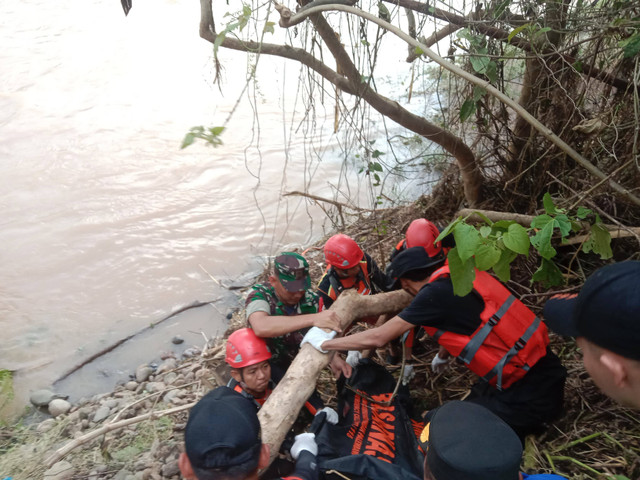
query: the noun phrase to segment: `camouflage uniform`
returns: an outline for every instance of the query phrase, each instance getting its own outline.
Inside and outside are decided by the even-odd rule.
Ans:
[[[251,291],[246,300],[246,314],[247,318],[253,313],[262,311],[271,316],[292,316],[317,313],[319,306],[318,294],[310,290],[310,280],[308,272],[308,263],[303,257],[295,253],[284,253],[276,257],[274,264],[275,274],[286,289],[290,291],[305,291],[305,295],[296,306],[288,306],[282,303],[276,295],[274,287],[268,284],[260,284],[253,286]],[[297,353],[301,341],[308,328],[288,333],[283,336],[265,339],[272,354],[272,363],[287,368]]]

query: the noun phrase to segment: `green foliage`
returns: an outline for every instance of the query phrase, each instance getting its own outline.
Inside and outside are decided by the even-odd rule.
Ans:
[[[5,407],[13,400],[14,396],[13,384],[12,371],[5,369],[0,369],[0,418]]]
[[[203,140],[208,144],[214,147],[216,147],[222,144],[221,135],[225,129],[225,127],[212,127],[206,128],[202,126],[191,127],[189,132],[185,136],[181,145],[181,150],[193,144],[198,137]]]
[[[502,282],[510,281],[510,265],[518,255],[528,256],[531,248],[535,249],[542,258],[540,265],[532,277],[531,282],[541,282],[545,287],[564,284],[564,278],[559,268],[551,259],[556,256],[556,250],[552,245],[553,239],[559,236],[561,242],[565,242],[570,235],[583,229],[587,224],[590,228],[588,239],[582,244],[582,252],[587,253],[592,252],[604,259],[611,258],[611,236],[598,215],[584,207],[579,207],[574,215],[556,206],[550,194],[546,193],[543,199],[545,213],[539,215],[532,220],[530,228],[526,228],[514,221],[503,221],[493,222],[478,212],[484,222],[477,226],[467,223],[465,218],[459,217],[448,225],[437,239],[441,240],[451,233],[457,246],[449,251],[448,258],[455,294],[461,296],[471,292],[476,269],[484,272],[491,270]]]
[[[226,25],[225,29],[218,34],[214,42],[214,58],[217,58],[218,47],[221,45],[228,34],[233,32],[236,30],[242,31],[249,21],[251,17],[252,11],[250,5],[243,4],[242,11],[235,14],[225,14],[225,17],[231,17],[234,19]],[[267,25],[265,25],[265,31],[269,31]],[[271,33],[273,33],[273,25],[271,28]]]
[[[640,51],[640,31],[635,30],[633,34],[629,37],[619,42],[618,46],[622,49],[624,58],[630,58],[636,56]]]

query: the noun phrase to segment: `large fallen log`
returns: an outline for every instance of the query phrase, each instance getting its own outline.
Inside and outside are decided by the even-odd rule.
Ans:
[[[329,364],[330,354],[323,354],[306,343],[302,347],[283,378],[278,384],[258,413],[262,429],[262,441],[270,446],[271,461],[275,458],[286,435],[294,423],[302,407],[313,391],[320,373]],[[331,307],[342,319],[341,327],[344,331],[355,319],[368,316],[375,316],[387,313],[399,311],[409,304],[412,298],[409,294],[401,290],[369,296],[362,296],[351,290],[345,290]]]

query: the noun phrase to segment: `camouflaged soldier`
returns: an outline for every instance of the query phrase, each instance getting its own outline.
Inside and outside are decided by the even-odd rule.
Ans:
[[[274,269],[269,276],[269,283],[254,285],[246,301],[246,312],[248,323],[258,337],[267,338],[267,342],[273,356],[272,363],[284,369],[288,367],[298,351],[300,342],[309,327],[315,326],[341,332],[340,319],[336,313],[328,309],[318,313],[318,296],[311,289],[308,263],[299,253],[283,252],[274,259]],[[350,377],[350,369],[337,354],[331,366],[336,376],[340,372]]]

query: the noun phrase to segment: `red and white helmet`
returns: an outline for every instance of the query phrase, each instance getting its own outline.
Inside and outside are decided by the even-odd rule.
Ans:
[[[336,234],[327,240],[324,247],[324,256],[328,264],[340,269],[348,269],[357,265],[363,258],[363,252],[356,242],[350,237],[344,234]]]
[[[272,356],[264,339],[257,337],[254,331],[249,328],[242,328],[232,333],[227,340],[225,361],[233,368],[241,368],[256,364],[270,359]]]
[[[438,229],[433,223],[426,219],[422,218],[413,220],[407,230],[405,235],[407,248],[411,248],[416,246],[420,246],[424,247],[430,257],[436,257],[442,250],[442,246],[441,242],[434,243],[436,239],[440,234]]]

